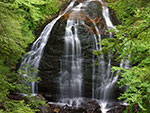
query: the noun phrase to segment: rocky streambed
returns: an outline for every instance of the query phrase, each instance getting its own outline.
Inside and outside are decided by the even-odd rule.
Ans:
[[[66,103],[56,102],[58,103],[52,102],[48,102],[48,104],[44,106],[40,106],[39,109],[40,107],[40,112],[38,113],[124,113],[122,112],[126,109],[127,105],[117,102],[115,103],[108,103],[108,107],[109,107],[111,108],[107,109],[104,110],[101,105],[97,100],[87,99],[83,99],[81,103],[81,100],[79,105],[79,103],[76,103],[76,101],[72,101],[72,105]]]

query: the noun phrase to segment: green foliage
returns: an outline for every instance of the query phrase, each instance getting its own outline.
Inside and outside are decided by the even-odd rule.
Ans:
[[[150,69],[149,65],[148,67],[144,67],[140,68],[135,66],[129,70],[126,70],[125,73],[122,74],[123,80],[122,78],[119,82],[120,84],[129,86],[129,89],[123,94],[122,95],[120,98],[120,99],[124,99],[127,98],[127,102],[132,105],[138,104],[139,106],[143,111],[144,112],[148,112],[146,113],[150,112],[149,107],[150,109],[149,103],[150,103],[149,99],[150,101],[150,89],[149,91],[150,83]]]
[[[27,103],[26,105],[24,101],[24,100],[19,101],[13,100],[9,101],[7,101],[6,104],[5,109],[6,109],[8,110],[2,112],[5,113],[33,113],[37,110],[32,110]]]
[[[109,51],[113,56],[111,57],[117,61],[115,62],[120,62],[122,58],[123,59],[126,60],[127,58],[130,62],[131,67],[130,69],[126,69],[117,67],[114,67],[113,70],[121,70],[120,75],[122,77],[118,83],[122,86],[128,86],[128,90],[123,94],[120,97],[120,99],[126,99],[126,102],[129,103],[129,109],[126,111],[131,113],[136,111],[131,110],[137,105],[139,106],[138,113],[149,113],[150,111],[150,58],[150,7],[150,1],[148,0],[109,0],[109,1],[108,5],[114,9],[115,10],[118,17],[122,24],[117,26],[116,26],[118,31],[115,32],[115,36],[116,38],[102,40],[101,45],[102,43],[103,47],[101,51],[97,51],[94,53],[98,54],[102,54]]]
[[[56,14],[62,2],[60,2],[56,0],[1,0],[0,3],[0,87],[0,113],[34,113],[36,110],[38,105],[40,104],[44,104],[45,103],[39,100],[38,100],[34,97],[26,97],[27,101],[21,100],[15,100],[9,97],[9,95],[16,92],[20,92],[27,91],[28,87],[26,87],[22,88],[23,84],[22,85],[23,81],[34,81],[39,80],[39,79],[32,77],[30,77],[24,78],[20,76],[19,72],[16,71],[16,63],[18,63],[18,60],[22,58],[22,54],[25,54],[25,50],[29,43],[32,43],[35,37],[33,33],[34,33],[34,31],[39,25],[44,23],[47,17],[45,16],[52,14]],[[31,68],[31,71],[35,71],[35,70]]]
[[[60,3],[56,0],[15,0],[14,4],[12,6],[13,9],[15,9],[14,12],[15,12],[19,15],[24,17],[27,21],[25,21],[25,25],[26,24],[28,25],[30,29],[34,30],[38,25],[44,22],[46,15],[56,14],[57,13],[60,6]]]

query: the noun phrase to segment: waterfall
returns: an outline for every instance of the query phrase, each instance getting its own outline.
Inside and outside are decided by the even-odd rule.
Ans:
[[[64,42],[64,46],[60,55],[57,60],[57,64],[53,63],[54,67],[59,67],[59,75],[54,74],[50,72],[50,76],[56,75],[55,80],[57,80],[56,84],[58,85],[58,90],[56,95],[58,96],[56,100],[64,103],[73,104],[76,100],[76,105],[80,105],[80,103],[84,97],[88,98],[97,99],[100,103],[101,109],[103,113],[106,113],[108,107],[107,104],[114,100],[113,96],[115,92],[115,85],[118,79],[118,75],[114,77],[114,73],[111,72],[112,63],[111,54],[102,54],[99,56],[92,54],[93,51],[98,50],[102,50],[102,45],[98,43],[101,42],[103,38],[112,38],[112,33],[107,33],[105,30],[116,29],[113,25],[110,18],[109,10],[102,0],[85,0],[82,2],[78,0],[72,0],[68,6],[63,13],[62,13],[45,27],[39,38],[34,42],[31,49],[25,57],[19,68],[27,73],[22,76],[26,77],[30,75],[37,77],[37,73],[30,73],[30,68],[25,66],[26,64],[37,69],[39,68],[41,57],[43,57],[45,47],[48,42],[49,38],[57,38],[51,36],[51,32],[55,26],[59,19],[66,18],[65,22],[64,35],[61,35]],[[38,94],[37,82],[31,82],[30,85],[32,91],[32,95]],[[129,61],[122,60],[119,67],[129,68]],[[87,41],[89,45],[87,48],[84,43]],[[89,95],[85,96],[86,91],[90,91]],[[85,84],[88,84],[90,90],[86,89],[87,87]],[[87,78],[91,83],[87,83]],[[54,55],[53,59],[56,56]],[[90,10],[94,10],[93,12]],[[59,34],[57,30],[57,33]],[[97,62],[97,64],[94,63]],[[88,67],[88,69],[85,68]],[[52,84],[47,84],[50,85]]]
[[[83,22],[80,17],[81,17],[81,13],[79,13],[83,10],[82,7],[84,7],[88,4],[87,0],[86,2],[81,3],[72,9],[70,14],[67,20],[67,24],[65,30],[65,37],[64,35],[65,43],[65,52],[63,56],[62,55],[61,64],[61,68],[60,83],[60,101],[65,102],[69,99],[70,100],[69,103],[74,103],[72,102],[71,102],[73,98],[78,98],[82,97],[82,49],[80,40],[78,34],[78,27],[80,23],[84,23]],[[78,103],[77,101],[76,103]]]
[[[50,34],[55,23],[66,13],[72,8],[75,2],[75,0],[73,0],[68,6],[62,14],[61,14],[46,26],[42,32],[39,38],[34,42],[32,46],[31,51],[29,51],[27,55],[25,55],[24,59],[21,64],[19,69],[25,71],[25,74],[23,74],[24,77],[29,76],[31,74],[36,77],[37,75],[37,73],[33,73],[31,72],[31,68],[35,68],[37,69],[39,68],[39,64],[42,56],[43,54],[44,48],[47,43],[48,40],[50,36]],[[30,88],[31,86],[32,95],[37,95],[38,91],[37,84],[36,82],[31,82],[30,85],[31,83]],[[28,66],[25,65],[30,65]]]
[[[78,21],[72,20],[73,19],[68,19],[67,22],[65,37],[65,55],[64,54],[61,63],[61,69],[60,86],[60,92],[61,98],[66,98],[81,97],[82,81],[82,63],[81,50],[81,46],[80,41],[78,37],[77,31]],[[74,35],[72,29],[72,28],[74,28]]]

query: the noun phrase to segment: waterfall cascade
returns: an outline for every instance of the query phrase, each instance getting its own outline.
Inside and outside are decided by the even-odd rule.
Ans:
[[[66,23],[65,32],[63,37],[64,41],[64,49],[63,53],[59,58],[59,65],[60,69],[59,76],[57,80],[58,90],[58,95],[57,101],[66,102],[70,102],[76,98],[86,97],[86,90],[89,91],[88,97],[100,100],[101,110],[105,113],[106,112],[105,108],[107,107],[107,102],[113,101],[115,93],[115,84],[119,76],[112,77],[114,73],[111,72],[112,63],[111,54],[103,55],[99,56],[91,55],[90,59],[91,66],[87,69],[86,67],[88,67],[85,62],[89,61],[84,55],[88,53],[84,51],[89,47],[84,47],[83,41],[86,41],[86,39],[83,39],[88,37],[87,41],[90,39],[89,43],[91,43],[90,50],[91,54],[95,50],[101,50],[102,46],[98,43],[104,38],[111,38],[113,34],[105,32],[107,31],[105,30],[116,29],[113,25],[109,16],[109,10],[103,2],[102,0],[87,0],[80,2],[77,0],[72,0],[68,6],[63,13],[62,13],[55,19],[46,26],[40,36],[33,44],[31,50],[28,55],[25,56],[24,60],[21,64],[20,69],[21,69],[27,72],[23,76],[28,76],[30,68],[24,66],[27,64],[38,69],[39,67],[41,58],[44,52],[45,47],[48,42],[49,38],[54,38],[56,37],[51,37],[51,33],[56,23],[62,18],[66,18]],[[31,82],[31,87],[33,95],[35,95],[38,93],[37,89],[37,85],[35,82]],[[120,67],[128,68],[129,63],[122,60],[120,64]],[[83,34],[82,30],[86,30],[87,33]],[[37,74],[33,74],[33,76],[37,76]],[[90,34],[87,37],[86,34]],[[89,80],[92,83],[88,83]],[[98,65],[95,64],[97,61]],[[93,12],[90,10],[94,10]],[[87,88],[89,85],[89,89]]]
[[[72,8],[75,2],[75,0],[73,0],[68,6],[64,12],[46,26],[40,36],[33,44],[31,49],[25,57],[23,61],[20,66],[20,70],[23,70],[27,73],[22,76],[28,76],[29,73],[30,75],[30,67],[25,66],[28,65],[37,69],[38,69],[41,58],[43,54],[44,48],[47,43],[48,39],[50,36],[50,34],[55,23],[68,11]],[[38,92],[38,90],[36,82],[32,82],[31,85],[32,95],[36,95]],[[36,73],[34,74],[33,75],[33,76],[37,76],[37,73]]]

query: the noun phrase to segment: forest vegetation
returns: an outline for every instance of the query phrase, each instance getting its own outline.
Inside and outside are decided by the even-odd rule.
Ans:
[[[113,55],[112,58],[119,62],[123,59],[130,62],[130,69],[128,69],[117,67],[113,67],[113,71],[118,70],[122,71],[118,74],[122,77],[118,82],[119,87],[128,86],[128,88],[118,99],[124,99],[129,105],[128,109],[124,112],[131,113],[133,112],[134,107],[138,106],[137,113],[150,113],[150,0],[107,0],[107,5],[112,8],[115,12],[121,24],[116,26],[117,32],[114,29],[109,32],[115,32],[115,36],[116,37],[102,40],[103,49],[100,51],[96,51],[95,54],[104,54],[105,52],[109,52]],[[35,38],[34,31],[42,24],[46,21],[48,15],[52,15],[57,13],[62,3],[62,2],[55,0],[1,0],[0,3],[0,113],[34,113],[37,109],[38,104],[44,104],[44,102],[38,100],[34,97],[28,96],[27,101],[23,100],[15,100],[10,98],[9,95],[16,92],[23,92],[21,81],[22,82],[24,78],[21,78],[18,71],[16,71],[16,65],[22,57],[22,55],[26,53],[25,51],[29,44],[33,42]]]
[[[103,54],[106,52],[110,52],[112,55],[112,59],[116,59],[116,62],[121,62],[122,58],[123,59],[130,62],[130,68],[128,69],[117,67],[113,67],[112,71],[118,70],[122,71],[118,74],[122,77],[121,78],[118,82],[119,86],[121,87],[128,86],[128,89],[118,98],[121,99],[125,99],[125,100],[129,105],[128,109],[124,112],[131,113],[132,113],[134,108],[136,108],[136,112],[134,109],[134,112],[141,113],[150,113],[150,1],[148,0],[108,0],[108,6],[115,10],[116,14],[118,18],[121,23],[121,25],[116,26],[118,31],[112,30],[109,32],[115,32],[115,34],[114,38],[109,38],[102,40],[101,45],[102,43],[103,47],[101,51],[97,51],[94,53],[99,54]]]
[[[24,84],[21,84],[24,78],[20,77],[19,72],[16,72],[16,64],[18,63],[19,59],[21,59],[23,54],[25,54],[26,49],[28,45],[29,44],[33,42],[35,38],[34,31],[41,25],[46,21],[47,17],[48,16],[56,14],[58,11],[63,2],[64,1],[52,0],[0,0],[0,113],[33,113],[37,110],[37,106],[40,104],[44,104],[44,102],[38,100],[33,97],[27,97],[29,101],[11,99],[9,96],[11,93],[18,92],[23,92],[22,85]]]

